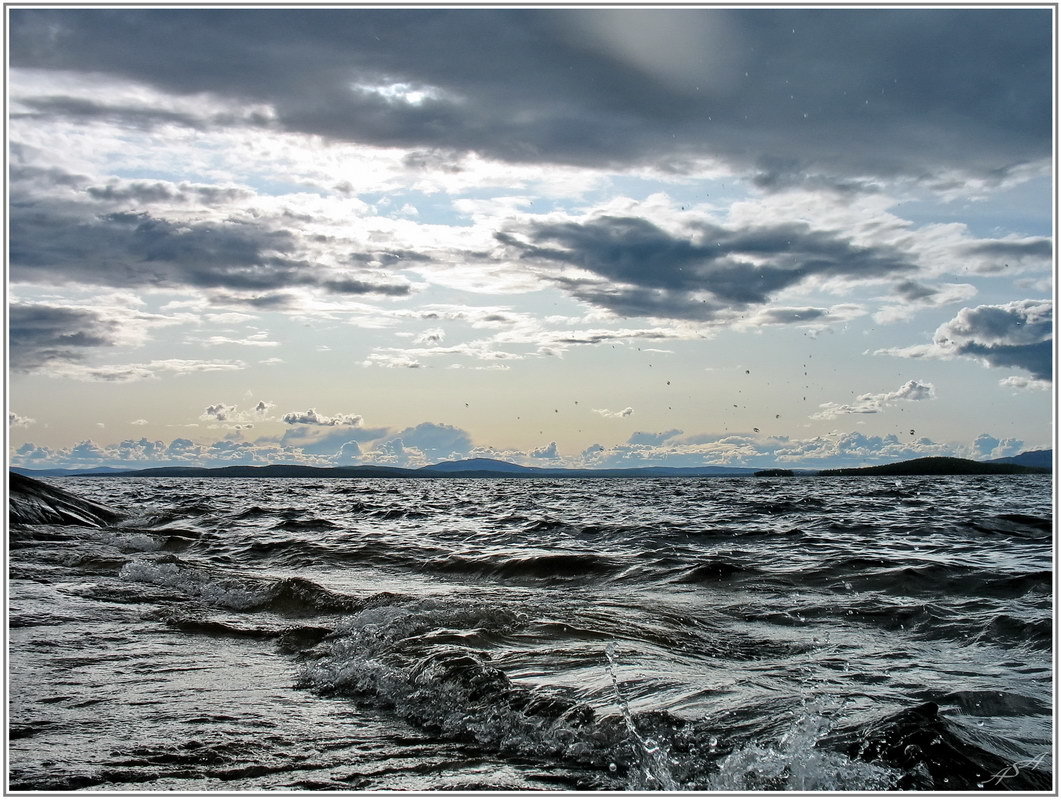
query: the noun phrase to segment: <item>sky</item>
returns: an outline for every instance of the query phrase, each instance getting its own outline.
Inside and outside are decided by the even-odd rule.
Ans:
[[[7,6],[8,463],[29,468],[268,464],[416,466],[478,456],[543,467],[727,466],[856,467],[932,455],[987,459],[1053,446],[1053,8],[956,8],[168,8]]]

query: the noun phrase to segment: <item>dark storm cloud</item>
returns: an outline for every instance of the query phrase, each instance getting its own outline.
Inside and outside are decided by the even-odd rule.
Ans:
[[[622,317],[646,317],[701,321],[714,319],[725,311],[725,306],[703,300],[692,299],[683,292],[635,287],[610,285],[603,282],[578,280],[561,276],[554,279],[558,284],[579,299],[598,307],[605,308]],[[587,343],[581,337],[571,338],[570,343]]]
[[[243,296],[226,293],[217,293],[210,296],[210,304],[221,306],[242,306],[253,309],[280,311],[297,307],[297,298],[293,295],[286,293],[279,292],[253,296]]]
[[[11,281],[18,283],[83,284],[96,286],[218,289],[263,293],[258,305],[283,305],[283,296],[268,293],[299,286],[323,288],[331,293],[409,295],[408,283],[381,283],[350,278],[324,277],[324,269],[295,255],[300,247],[295,233],[257,223],[174,222],[145,213],[117,212],[89,217],[81,210],[51,209],[43,203],[28,201],[11,203],[9,251]]]
[[[968,255],[974,257],[981,264],[978,271],[986,273],[995,273],[1004,271],[1012,265],[1025,263],[1049,265],[1053,255],[1053,244],[1050,238],[1039,237],[1020,240],[999,239],[977,243],[967,246],[964,251]]]
[[[158,181],[111,181],[101,186],[87,186],[86,193],[95,200],[118,203],[131,203],[140,205],[164,202],[197,203],[208,205],[225,204],[252,196],[250,192],[242,189],[184,183],[176,184]]]
[[[81,188],[88,180],[87,176],[73,174],[58,168],[18,164],[12,164],[9,169],[9,177],[11,185],[38,183],[51,187],[60,186],[71,188]],[[12,143],[11,150],[13,160],[23,149]]]
[[[357,264],[377,264],[383,266],[392,266],[399,265],[403,261],[423,263],[433,261],[432,256],[405,249],[370,252],[363,253],[359,252],[350,254],[350,261]]]
[[[34,371],[52,362],[80,362],[95,348],[116,345],[119,327],[113,320],[108,320],[89,310],[51,306],[43,304],[24,304],[14,303],[8,309],[8,337],[11,369],[21,372]]]
[[[1054,371],[1051,367],[1051,353],[1053,353],[1053,342],[1039,342],[1028,345],[986,345],[979,342],[966,342],[955,350],[958,354],[977,356],[993,367],[1017,367],[1028,370],[1034,378],[1044,381],[1054,380]]]
[[[317,134],[331,139],[410,148],[424,164],[452,163],[467,151],[511,161],[606,165],[650,161],[679,170],[690,157],[718,157],[756,175],[764,188],[815,180],[838,188],[857,187],[869,176],[933,177],[951,167],[996,180],[1024,164],[1049,158],[1052,116],[1052,22],[1049,8],[829,9],[139,9],[13,9],[9,13],[11,67],[101,73],[141,82],[180,96],[207,92],[236,103],[271,106],[269,119],[234,112],[231,122]],[[200,126],[226,123],[177,111],[106,105],[96,98],[58,96],[20,98],[23,113]]]
[[[1016,367],[1024,369],[1040,380],[1052,380],[1052,303],[1046,301],[1022,300],[998,306],[983,306],[962,309],[955,318],[938,329],[934,338],[935,345],[957,355],[977,357],[994,367]]]
[[[294,250],[292,234],[251,225],[204,223],[174,223],[142,213],[119,212],[86,219],[54,214],[34,204],[11,204],[10,245],[11,279],[16,282],[81,283],[116,286],[189,286],[254,290],[267,290],[309,281],[302,271],[309,265],[270,253]]]
[[[756,319],[763,324],[797,324],[827,318],[829,314],[828,310],[820,308],[805,307],[799,308],[767,309]]]
[[[771,296],[812,276],[869,279],[916,268],[901,253],[886,247],[858,247],[832,234],[813,230],[803,223],[730,230],[704,222],[693,226],[688,237],[676,236],[641,218],[604,216],[585,223],[535,223],[524,228],[526,241],[506,231],[495,236],[519,257],[543,265],[580,267],[604,280],[592,280],[563,274],[553,278],[577,297],[620,313],[708,320],[724,308],[739,309],[768,302]],[[788,321],[807,321],[797,308]],[[820,316],[821,310],[807,309],[809,317]]]
[[[752,178],[752,184],[769,192],[793,188],[812,190],[824,189],[842,195],[878,192],[880,187],[872,181],[846,178],[805,171],[808,165],[794,158],[781,160],[770,156],[757,158],[754,165],[755,172]],[[813,165],[810,169],[821,169],[821,165]]]
[[[1048,300],[1019,300],[1000,305],[986,305],[961,309],[954,318],[940,326],[935,333],[932,345],[881,350],[876,353],[912,357],[934,357],[951,358],[957,356],[976,358],[991,367],[1014,367],[1024,369],[1038,380],[1052,381],[1053,353],[1052,301]]]
[[[202,130],[207,128],[206,120],[191,114],[146,108],[142,106],[125,106],[109,105],[75,97],[52,96],[37,98],[28,98],[22,102],[33,111],[12,113],[12,119],[29,118],[63,118],[83,122],[101,121],[133,128],[149,129],[161,124],[171,124]]]
[[[1048,238],[1038,238],[1028,241],[1013,241],[997,240],[979,243],[966,248],[967,252],[977,255],[983,255],[1001,258],[1022,258],[1026,257],[1039,258],[1050,258],[1053,253],[1052,241]]]
[[[898,284],[894,287],[897,295],[902,299],[908,302],[913,302],[933,297],[939,294],[939,290],[912,280],[907,280]]]
[[[377,284],[355,279],[344,279],[342,280],[332,280],[320,282],[321,287],[334,294],[380,294],[392,296],[406,296],[412,293],[411,285],[399,284],[391,284],[387,285]]]

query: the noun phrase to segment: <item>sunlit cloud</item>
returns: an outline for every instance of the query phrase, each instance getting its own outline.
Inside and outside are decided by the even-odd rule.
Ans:
[[[246,369],[246,364],[240,361],[173,359],[162,359],[149,362],[94,366],[79,364],[70,364],[56,365],[47,372],[54,377],[67,378],[79,381],[123,383],[146,380],[160,380],[164,378],[206,372],[226,372]]]
[[[593,409],[593,412],[605,417],[616,418],[623,418],[631,416],[634,414],[634,409],[629,406],[618,411],[613,411],[605,408]]]
[[[852,404],[831,402],[820,404],[821,411],[811,415],[812,419],[822,419],[826,420],[852,414],[876,414],[882,412],[887,406],[902,402],[915,402],[935,398],[935,389],[932,384],[911,379],[895,391],[875,394],[869,393],[859,395]]]

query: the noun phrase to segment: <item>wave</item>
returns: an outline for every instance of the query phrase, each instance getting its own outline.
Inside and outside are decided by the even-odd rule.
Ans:
[[[928,481],[911,497],[880,483],[870,499],[808,482],[805,498],[792,482],[766,492],[759,483],[602,484],[600,493],[566,483],[511,482],[502,489],[453,483],[299,483],[297,493],[277,485],[214,482],[193,491],[142,492],[135,484],[112,482],[106,499],[137,497],[143,513],[107,527],[16,526],[11,532],[12,637],[21,643],[43,631],[66,639],[35,636],[18,667],[26,677],[87,625],[86,646],[135,655],[145,674],[206,667],[182,663],[224,652],[248,656],[224,667],[224,680],[289,690],[292,670],[300,688],[285,701],[306,707],[307,718],[349,720],[349,731],[370,729],[347,777],[313,737],[286,736],[293,758],[320,758],[320,769],[262,784],[333,790],[442,787],[548,785],[587,791],[848,791],[1039,790],[1050,785],[1050,765],[1036,755],[1048,736],[1052,582],[1047,504],[998,498],[994,482],[968,503],[940,508],[941,491]],[[254,735],[261,718],[251,695],[216,707],[234,715],[214,746],[150,745],[142,755],[123,745],[105,769],[70,756],[95,782],[153,780],[237,781],[252,789],[255,765],[222,756],[221,737]],[[11,773],[13,788],[87,788],[86,777],[41,768],[30,751],[36,719],[65,725],[58,689],[12,720],[29,772]],[[445,748],[449,761],[432,761],[414,747],[381,756],[379,742],[391,734]],[[180,725],[206,712],[197,699],[172,694]],[[464,756],[485,767],[455,777]],[[76,744],[79,736],[56,729],[57,741]],[[60,685],[66,676],[54,670],[41,685]],[[194,772],[198,756],[219,761]],[[182,728],[181,744],[202,737]]]
[[[587,577],[615,575],[622,565],[607,556],[585,553],[551,553],[521,557],[471,557],[456,555],[426,561],[421,569],[431,572],[449,572],[515,580],[569,580]]]
[[[273,530],[291,530],[295,531],[308,530],[329,530],[338,528],[339,526],[327,519],[313,517],[306,519],[287,519],[280,522],[273,526]]]
[[[392,600],[396,595],[385,592],[363,599],[331,591],[310,580],[298,577],[289,577],[278,579],[258,579],[235,574],[230,575],[189,565],[170,555],[154,561],[136,561],[128,563],[120,570],[119,577],[124,580],[171,588],[180,591],[184,596],[221,608],[237,611],[265,611],[287,616],[303,616],[347,614],[356,612],[377,603]]]
[[[776,744],[754,740],[715,720],[689,721],[663,711],[630,712],[617,673],[621,666],[613,641],[603,648],[598,663],[612,677],[614,712],[588,704],[563,687],[528,687],[513,681],[486,650],[440,643],[417,635],[435,627],[490,625],[513,634],[526,620],[482,606],[427,608],[416,604],[380,607],[345,621],[330,637],[308,653],[299,673],[299,685],[321,694],[346,696],[383,708],[431,732],[523,758],[547,759],[595,770],[600,776],[597,789],[742,791],[967,790],[981,787],[1049,789],[1050,776],[1034,767],[1013,776],[1006,771],[1013,763],[963,737],[962,730],[938,715],[938,705],[930,703],[863,724],[838,729],[834,720],[804,708],[786,725]],[[1015,708],[1039,709],[1014,699]],[[979,701],[970,694],[961,698],[966,704]]]
[[[1053,534],[1053,521],[1049,518],[1023,514],[1001,514],[997,516],[974,520],[967,520],[965,526],[982,533],[1010,535],[1031,539],[1042,540],[1051,538]]]
[[[721,581],[728,581],[762,575],[762,570],[749,566],[721,559],[717,559],[702,563],[687,569],[674,581],[678,583],[715,583]]]
[[[799,499],[786,499],[774,502],[757,504],[753,509],[762,513],[776,515],[802,512],[819,513],[828,506],[825,500],[821,498],[807,496]]]
[[[903,771],[895,788],[906,790],[936,791],[1019,790],[1043,791],[1052,788],[1052,779],[1049,774],[1031,764],[1018,768],[1009,760],[969,741],[959,726],[939,713],[939,704],[928,702],[865,725],[842,732],[825,739],[822,744],[863,760],[889,763]]]
[[[528,687],[512,681],[485,650],[437,643],[432,637],[417,637],[431,629],[460,627],[493,628],[495,637],[510,634],[527,623],[524,617],[491,607],[470,604],[446,607],[414,606],[382,607],[347,620],[331,639],[310,652],[300,672],[299,685],[322,694],[347,696],[390,710],[406,721],[442,736],[473,742],[478,746],[524,758],[545,759],[592,768],[600,777],[594,789],[623,788],[630,769],[615,762],[629,734],[618,716],[604,716],[563,688]]]

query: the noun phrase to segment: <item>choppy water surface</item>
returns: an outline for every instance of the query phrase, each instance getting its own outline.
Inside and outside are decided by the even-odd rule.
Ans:
[[[1050,476],[1004,477],[586,480],[63,479],[51,483],[130,514],[117,528],[15,526],[9,536],[10,789],[111,791],[362,790],[732,790],[1019,789],[1051,787],[1052,512]]]

